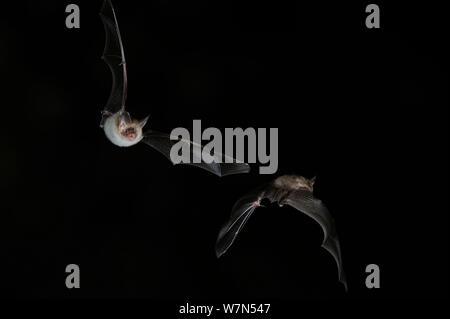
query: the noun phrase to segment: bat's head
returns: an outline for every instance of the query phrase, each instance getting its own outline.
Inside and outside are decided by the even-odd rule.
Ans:
[[[142,130],[146,123],[149,117],[148,116],[142,120],[137,120],[132,118],[128,112],[124,111],[119,114],[117,121],[117,125],[119,132],[125,139],[130,141],[130,142],[141,139],[143,134]]]
[[[309,179],[302,176],[296,176],[295,181],[295,187],[298,188],[305,188],[311,192],[313,192],[314,185],[316,177]]]

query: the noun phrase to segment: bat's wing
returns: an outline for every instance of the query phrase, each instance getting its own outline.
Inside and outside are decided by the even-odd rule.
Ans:
[[[323,230],[324,234],[324,240],[321,246],[324,248],[333,256],[337,264],[339,280],[344,286],[347,291],[347,283],[345,274],[343,269],[340,245],[335,225],[334,220],[325,205],[319,200],[313,197],[312,193],[308,191],[303,191],[299,190],[292,193],[287,197],[285,203],[304,213],[319,223]]]
[[[265,185],[247,194],[238,200],[233,206],[230,218],[222,227],[219,233],[216,243],[216,255],[218,258],[225,253],[235,240],[241,230],[256,208],[258,207],[266,185]]]
[[[228,156],[218,153],[211,154],[209,159],[211,163],[202,162],[198,163],[194,163],[194,159],[201,160],[203,147],[200,145],[188,140],[181,139],[177,137],[172,137],[172,140],[170,134],[163,133],[151,130],[151,131],[145,133],[142,141],[159,151],[171,161],[170,154],[172,146],[180,142],[185,144],[189,147],[191,163],[181,163],[197,166],[206,170],[218,176],[222,176],[243,173],[248,173],[250,170],[250,166],[246,163],[241,162],[234,159],[232,163],[225,163],[223,157],[224,156]],[[212,161],[216,159],[216,162]]]
[[[125,104],[127,92],[127,74],[125,56],[121,37],[114,9],[110,0],[105,0],[100,12],[100,16],[104,25],[106,36],[106,40],[102,58],[108,65],[112,74],[112,89],[108,100],[103,112],[103,116],[101,126],[102,126],[105,119],[109,116],[108,113],[114,113],[125,109]]]

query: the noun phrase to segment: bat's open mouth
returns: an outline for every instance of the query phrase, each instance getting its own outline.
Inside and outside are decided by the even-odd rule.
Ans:
[[[128,139],[132,141],[132,140],[136,139],[137,134],[135,128],[130,127],[121,132],[122,135]]]

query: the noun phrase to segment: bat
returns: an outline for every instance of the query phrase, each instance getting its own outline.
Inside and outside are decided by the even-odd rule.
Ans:
[[[247,221],[256,209],[261,206],[261,200],[268,199],[272,204],[277,202],[280,207],[288,205],[307,215],[320,224],[324,233],[324,239],[322,245],[333,257],[336,262],[338,270],[338,279],[344,285],[346,292],[348,288],[345,274],[343,269],[340,245],[334,221],[325,205],[318,199],[313,196],[313,186],[316,178],[308,179],[302,176],[290,175],[285,175],[279,177],[272,181],[259,187],[240,198],[233,206],[230,218],[221,229],[218,236],[216,244],[216,254],[218,258],[224,254],[231,246]]]
[[[127,96],[127,88],[128,86],[126,60],[121,36],[115,11],[110,0],[105,0],[100,12],[100,16],[105,28],[106,40],[102,58],[110,68],[112,75],[112,89],[108,100],[105,107],[101,113],[102,115],[100,126],[104,131],[107,138],[114,144],[121,147],[128,147],[136,144],[140,142],[144,142],[160,152],[175,164],[171,159],[170,152],[172,146],[179,142],[188,144],[190,151],[190,163],[181,163],[197,166],[220,176],[243,173],[247,173],[251,170],[248,164],[234,159],[231,162],[229,156],[216,152],[212,154],[204,151],[202,157],[202,145],[165,133],[159,132],[152,130],[143,131],[149,117],[139,120],[132,117],[126,110],[125,104]],[[223,157],[228,157],[227,163],[223,163]]]

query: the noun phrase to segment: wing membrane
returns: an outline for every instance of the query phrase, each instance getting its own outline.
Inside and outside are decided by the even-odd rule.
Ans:
[[[209,163],[202,161],[202,153],[203,147],[200,145],[191,141],[180,139],[176,137],[172,137],[172,140],[170,134],[163,133],[155,131],[150,131],[145,133],[145,135],[142,141],[147,144],[156,149],[171,161],[170,154],[171,148],[176,144],[180,142],[186,144],[190,151],[190,163],[180,163],[196,166],[204,169],[218,176],[223,176],[235,174],[247,173],[251,170],[248,164],[236,161],[233,163],[221,163],[223,154],[217,153],[212,154],[210,159],[217,161]],[[201,162],[199,163],[194,163],[194,158]]]
[[[100,16],[103,22],[106,36],[105,45],[102,57],[109,67],[112,74],[112,89],[104,110],[111,113],[115,113],[122,109],[123,111],[125,109],[125,105],[127,90],[127,78],[126,61],[121,36],[114,9],[110,0],[105,0],[101,9]]]

